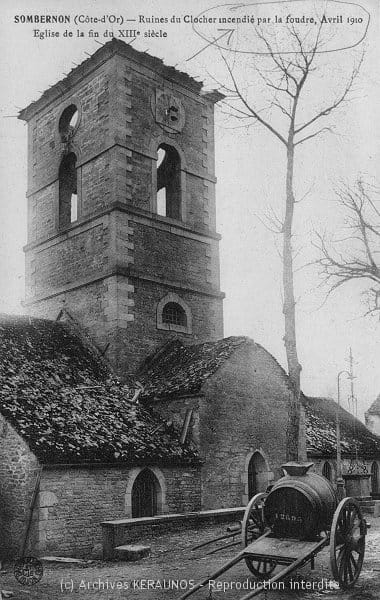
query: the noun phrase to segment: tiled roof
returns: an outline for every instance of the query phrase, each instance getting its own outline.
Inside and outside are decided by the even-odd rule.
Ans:
[[[229,337],[216,341],[187,346],[178,340],[171,341],[162,348],[145,366],[139,375],[139,380],[144,384],[144,391],[141,397],[146,399],[166,397],[174,395],[190,395],[200,393],[203,384],[231,355],[238,347],[247,342],[247,337]]]
[[[125,462],[134,463],[154,461],[191,463],[199,460],[193,447],[182,448],[179,443],[179,432],[160,419],[151,409],[131,402],[135,390],[133,385],[123,385],[112,375],[96,353],[92,351],[63,323],[25,317],[0,316],[0,411],[26,441],[41,461],[53,463],[98,462]],[[247,337],[230,337],[218,341],[186,346],[177,340],[167,343],[148,361],[138,377],[144,388],[140,399],[150,399],[195,394],[200,393],[203,385],[236,350],[249,341]],[[331,399],[302,397],[306,412],[307,451],[313,456],[334,456],[336,452],[335,421],[336,404]],[[357,447],[358,454],[363,457],[380,456],[380,439],[341,407],[342,455],[354,455]]]
[[[320,398],[304,397],[303,402],[306,413],[306,438],[307,450],[310,455],[319,456],[336,456],[336,412],[337,404],[332,400],[328,398]],[[371,458],[375,455],[380,458],[380,437],[369,431],[362,422],[357,419],[341,407],[339,413],[340,417],[341,441],[342,455],[353,456],[357,451],[359,456]]]
[[[197,459],[194,450],[190,447],[182,449],[179,442],[179,433],[151,412],[131,402],[135,389],[121,384],[108,370],[96,354],[86,347],[78,337],[66,328],[65,324],[35,318],[7,316],[1,315],[0,323],[0,412],[26,441],[32,450],[42,462],[56,463],[95,462],[138,462],[155,461],[192,462]]]
[[[377,398],[370,407],[367,412],[369,414],[380,415],[380,393],[379,396]]]

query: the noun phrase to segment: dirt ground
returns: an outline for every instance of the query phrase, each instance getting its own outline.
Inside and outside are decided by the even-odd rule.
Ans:
[[[13,571],[13,564],[6,564],[0,574],[0,590],[12,591],[14,600],[118,600],[122,598],[134,600],[178,600],[182,593],[180,589],[186,590],[198,580],[206,576],[239,551],[239,546],[205,557],[206,550],[191,552],[193,546],[226,530],[224,526],[169,534],[155,540],[141,540],[152,547],[151,557],[132,563],[120,562],[94,562],[84,565],[43,563],[44,572],[41,581],[31,586],[23,586],[16,581]],[[327,548],[317,556],[314,572],[308,565],[284,582],[284,589],[267,590],[258,597],[263,600],[368,600],[380,600],[380,519],[368,518],[371,525],[367,538],[366,554],[361,575],[352,591],[340,591],[331,577]],[[195,600],[237,600],[247,593],[243,586],[253,585],[254,580],[243,562],[218,579],[224,589],[218,590],[214,585],[206,586],[191,597]]]

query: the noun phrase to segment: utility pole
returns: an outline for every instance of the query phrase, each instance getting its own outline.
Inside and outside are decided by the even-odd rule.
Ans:
[[[349,370],[343,370],[338,373],[337,380],[337,392],[338,400],[336,414],[336,433],[337,455],[337,490],[339,501],[344,497],[344,481],[342,475],[341,444],[340,417],[341,398],[340,381],[341,376],[345,374],[350,381],[350,387],[349,406],[350,410],[352,402],[352,412],[356,418],[357,416],[357,401],[354,392],[354,381],[355,377],[353,371],[353,363],[354,365],[352,349],[350,346],[349,355]],[[356,445],[356,459],[357,457],[357,443]]]
[[[340,379],[342,375],[346,374],[351,379],[351,374],[348,370],[343,370],[338,373],[337,380],[337,397],[338,401],[336,411],[336,433],[337,455],[337,491],[339,502],[344,496],[344,481],[342,475],[341,446],[340,418],[340,408],[341,404],[340,399]]]
[[[352,413],[357,419],[357,400],[354,393],[354,380],[355,378],[353,370],[354,361],[353,358],[352,348],[350,346],[349,355],[349,362],[350,368],[349,366],[350,376],[350,385],[351,391],[349,399],[349,407],[351,411],[352,409]]]

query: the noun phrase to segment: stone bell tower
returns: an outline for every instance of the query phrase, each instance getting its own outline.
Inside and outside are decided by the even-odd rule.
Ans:
[[[223,336],[222,297],[219,286],[218,235],[215,230],[214,122],[214,105],[222,96],[217,93],[202,93],[202,84],[151,56],[137,51],[121,41],[111,40],[18,115],[28,123],[28,240],[26,247],[26,305],[31,315],[54,319],[64,307],[98,345],[121,375],[133,372],[142,360],[175,334],[188,343],[217,339]]]

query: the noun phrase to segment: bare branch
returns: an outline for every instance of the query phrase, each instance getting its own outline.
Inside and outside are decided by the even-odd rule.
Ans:
[[[294,147],[295,146],[299,145],[308,140],[313,138],[326,131],[331,132],[333,132],[333,128],[331,127],[323,127],[323,128],[314,133],[309,135],[294,143]]]
[[[268,122],[260,116],[258,111],[250,106],[246,100],[243,96],[240,90],[230,66],[222,53],[221,54],[228,71],[236,93],[245,107],[252,115],[256,119],[267,129],[273,134],[286,146],[286,141],[284,137]]]
[[[341,95],[331,104],[322,110],[310,120],[295,129],[295,134],[297,134],[314,123],[319,119],[323,117],[328,116],[331,112],[337,108],[345,101],[350,92],[357,77],[364,57],[364,52],[358,64],[354,67],[350,77]]]
[[[374,282],[376,287],[371,286],[366,292],[367,298],[372,307],[372,312],[378,310],[380,294],[380,255],[377,238],[380,231],[380,221],[376,222],[380,215],[375,202],[368,192],[367,187],[362,180],[358,180],[352,189],[347,185],[341,185],[336,192],[340,204],[350,214],[349,227],[352,232],[349,236],[339,239],[332,239],[329,243],[325,234],[316,233],[317,247],[320,253],[320,258],[316,261],[322,269],[321,273],[325,282],[329,285],[330,293],[350,281],[358,280]],[[366,214],[368,209],[372,210],[374,221],[370,221]]]

